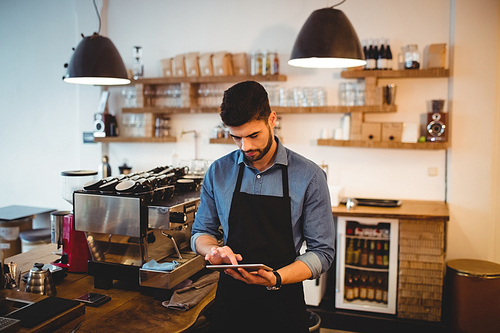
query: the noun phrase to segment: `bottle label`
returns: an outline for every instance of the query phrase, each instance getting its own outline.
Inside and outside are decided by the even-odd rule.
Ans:
[[[359,298],[362,299],[366,299],[367,297],[367,289],[365,288],[360,288],[360,294]]]
[[[352,300],[354,296],[353,291],[353,289],[351,288],[347,289],[346,290],[346,299],[348,300]]]
[[[374,59],[367,59],[367,69],[375,69],[376,67],[376,60]]]
[[[377,69],[386,69],[387,67],[387,59],[381,58],[377,60]]]
[[[368,288],[367,293],[367,299],[372,300],[374,299],[375,295],[374,289],[372,288]]]

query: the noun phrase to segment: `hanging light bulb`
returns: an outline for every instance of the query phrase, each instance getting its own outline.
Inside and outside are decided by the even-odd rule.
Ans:
[[[124,63],[118,51],[110,39],[102,36],[97,33],[92,34],[94,35],[85,37],[82,33],[83,39],[76,48],[69,63],[65,65],[67,72],[63,79],[65,82],[77,84],[96,85],[124,85],[130,83]],[[99,32],[100,30],[100,17],[94,0],[94,4],[99,20]]]
[[[292,66],[311,68],[343,68],[361,66],[366,64],[363,51],[357,35],[352,25],[346,15],[342,11],[332,8],[345,2],[345,0],[340,3],[331,7],[314,11],[309,17],[302,27],[296,40],[288,64]]]

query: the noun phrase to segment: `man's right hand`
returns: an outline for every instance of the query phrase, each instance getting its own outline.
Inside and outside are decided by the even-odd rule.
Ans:
[[[239,261],[243,260],[241,254],[234,254],[231,248],[227,246],[220,247],[218,246],[214,246],[210,248],[210,252],[205,255],[205,260],[209,261],[212,265],[229,264],[237,265]]]

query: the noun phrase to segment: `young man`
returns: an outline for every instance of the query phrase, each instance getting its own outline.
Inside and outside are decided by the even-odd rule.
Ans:
[[[256,272],[248,272],[242,268],[225,270],[221,275],[214,304],[211,325],[213,332],[308,332],[307,315],[303,292],[302,281],[311,278],[316,279],[331,266],[334,255],[334,230],[330,199],[325,173],[313,162],[283,146],[273,132],[277,117],[275,112],[270,109],[267,93],[258,82],[246,81],[237,84],[225,91],[221,108],[221,118],[239,149],[215,161],[206,173],[202,188],[200,205],[193,225],[192,248],[212,264],[263,263],[275,270],[271,272],[261,269]],[[218,227],[222,225],[224,246],[219,246],[216,238],[219,234]],[[299,256],[299,251],[305,239],[308,252]]]

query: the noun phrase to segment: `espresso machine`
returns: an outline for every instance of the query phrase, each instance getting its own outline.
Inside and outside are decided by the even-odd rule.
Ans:
[[[109,289],[113,287],[113,281],[117,280],[151,288],[169,290],[205,267],[205,259],[190,250],[190,241],[192,226],[199,203],[201,183],[185,177],[186,172],[185,168],[174,168],[170,166],[157,168],[149,172],[119,176],[87,184],[80,190],[74,191],[74,220],[75,230],[85,233],[91,257],[88,263],[88,274],[94,276],[94,288]],[[159,264],[176,261],[180,266],[170,271],[156,270],[143,268],[144,264],[153,260]]]

